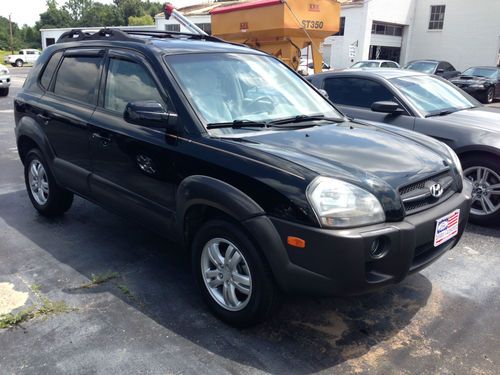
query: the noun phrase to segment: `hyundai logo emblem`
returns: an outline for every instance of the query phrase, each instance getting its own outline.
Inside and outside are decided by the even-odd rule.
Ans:
[[[434,198],[438,198],[442,196],[443,192],[444,192],[442,186],[438,183],[431,185],[429,189],[431,194]]]

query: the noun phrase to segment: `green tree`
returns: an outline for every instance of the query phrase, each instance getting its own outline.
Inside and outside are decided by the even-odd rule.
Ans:
[[[140,17],[130,16],[128,19],[128,25],[133,26],[149,25],[153,25],[154,23],[154,19],[148,14],[146,14]]]

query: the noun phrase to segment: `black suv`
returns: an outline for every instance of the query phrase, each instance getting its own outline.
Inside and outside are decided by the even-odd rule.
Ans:
[[[191,252],[194,277],[208,306],[220,318],[234,325],[246,326],[265,319],[274,310],[279,292],[330,295],[354,294],[399,281],[412,272],[416,272],[456,245],[465,228],[470,208],[471,184],[464,181],[459,160],[446,145],[422,135],[350,121],[313,87],[277,59],[252,49],[210,37],[170,33],[128,32],[107,29],[91,35],[71,31],[41,54],[14,103],[18,150],[25,169],[26,189],[35,208],[44,216],[60,215],[70,208],[75,193],[183,243]]]

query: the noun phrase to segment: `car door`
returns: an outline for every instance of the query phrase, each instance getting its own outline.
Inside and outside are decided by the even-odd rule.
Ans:
[[[371,110],[372,103],[380,101],[395,101],[403,106],[402,102],[395,96],[391,89],[379,82],[368,78],[360,77],[343,77],[330,77],[325,79],[322,87],[328,94],[331,101],[337,105],[342,112],[353,118],[386,123],[412,130],[414,126],[414,119],[405,108],[402,112],[392,114],[375,112]]]
[[[129,51],[111,50],[107,58],[105,79],[103,79],[99,104],[92,117],[90,149],[92,164],[92,173],[90,182],[93,198],[111,209],[162,231],[173,229],[173,222],[175,207],[175,193],[174,186],[176,179],[174,164],[174,152],[176,145],[166,134],[165,129],[154,128],[125,121],[124,111],[128,103],[140,101],[154,101],[162,104],[166,110],[174,110],[166,90],[158,84],[158,79],[143,56]]]
[[[103,62],[104,50],[93,48],[67,49],[60,57],[61,52],[54,54],[44,69],[41,79],[40,84],[46,86],[47,90],[40,100],[38,118],[52,147],[55,157],[53,164],[54,172],[61,184],[84,195],[88,195],[88,186],[87,179],[90,173],[89,144],[89,121],[97,104],[98,90]],[[45,77],[47,69],[52,70],[58,68],[53,78]]]
[[[33,64],[36,60],[38,56],[34,50],[27,50],[26,53],[26,62]]]

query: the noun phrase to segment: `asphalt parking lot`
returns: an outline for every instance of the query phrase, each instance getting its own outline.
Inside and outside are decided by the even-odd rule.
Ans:
[[[125,374],[260,373],[284,374],[337,373],[404,374],[498,374],[500,370],[500,230],[470,226],[459,245],[421,273],[409,277],[402,283],[362,297],[328,299],[286,298],[282,308],[271,321],[252,329],[238,330],[228,327],[211,316],[204,307],[191,281],[188,260],[179,247],[88,202],[77,198],[71,210],[62,219],[50,220],[39,216],[32,207],[25,191],[22,167],[17,154],[13,129],[12,101],[22,84],[28,68],[12,68],[13,85],[9,97],[0,99],[0,260],[0,313],[24,314],[27,318],[9,328],[0,328],[0,374],[115,373]]]

